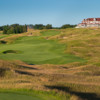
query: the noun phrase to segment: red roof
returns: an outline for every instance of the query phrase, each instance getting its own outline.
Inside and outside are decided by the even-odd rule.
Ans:
[[[94,21],[94,18],[87,18],[89,19],[85,19],[88,21]]]
[[[96,21],[100,21],[100,18],[96,18]]]
[[[88,21],[92,21],[97,20],[95,21],[100,21],[100,18],[89,18],[85,20]]]

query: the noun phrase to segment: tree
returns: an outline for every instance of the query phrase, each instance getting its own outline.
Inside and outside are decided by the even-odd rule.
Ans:
[[[62,29],[70,28],[74,28],[76,25],[64,24],[66,25],[62,25],[61,28]]]
[[[15,31],[14,27],[11,27],[10,30],[11,34],[14,33],[15,33]]]
[[[46,27],[42,24],[36,24],[35,26],[34,24],[34,29],[40,29],[40,30],[45,28]]]
[[[47,29],[52,29],[52,25],[50,24],[48,24],[44,27]]]
[[[27,32],[27,26],[26,24],[23,28],[23,32]]]
[[[8,26],[10,25],[3,26],[3,33],[6,34],[11,34],[16,33],[14,34],[20,33],[27,32],[27,25],[24,25],[14,24],[12,25]]]
[[[3,31],[3,26],[0,26],[0,31]]]
[[[9,31],[9,26],[7,25],[3,27],[3,33],[6,34],[7,34],[8,29]]]

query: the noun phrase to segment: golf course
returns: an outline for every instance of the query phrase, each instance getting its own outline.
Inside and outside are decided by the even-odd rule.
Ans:
[[[1,30],[0,35],[0,100],[13,100],[99,100],[100,98],[100,64],[100,52],[99,48],[100,42],[100,29],[79,29],[69,28],[67,29],[46,29],[40,30],[30,29],[26,32],[18,34],[3,34]]]
[[[43,39],[43,36],[50,36],[48,37],[59,34],[61,32],[57,31],[54,31],[50,30],[52,31],[43,32],[42,31],[41,36],[25,36],[21,37],[14,41],[14,43],[8,44],[2,44],[0,47],[0,59],[11,60],[20,60],[29,64],[34,64],[32,65],[41,64],[65,64],[73,62],[82,62],[85,61],[81,58],[71,54],[67,54],[67,52],[65,55],[64,50],[65,50],[67,45],[59,43],[58,41],[54,40],[49,40]]]
[[[100,0],[41,0],[0,0],[0,100],[100,100],[100,12]]]

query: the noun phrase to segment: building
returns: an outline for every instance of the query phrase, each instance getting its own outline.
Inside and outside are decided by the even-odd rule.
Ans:
[[[83,22],[79,24],[75,27],[78,28],[89,28],[93,27],[96,28],[100,28],[100,18],[87,18],[89,19],[85,19],[82,21]]]

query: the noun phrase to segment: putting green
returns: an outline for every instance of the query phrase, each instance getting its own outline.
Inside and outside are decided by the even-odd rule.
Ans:
[[[26,62],[30,64],[64,64],[74,62],[82,62],[85,61],[81,58],[74,55],[69,54],[65,54],[64,52],[65,48],[65,45],[61,44],[59,44],[59,43],[55,41],[42,39],[38,37],[22,37],[15,41],[15,43],[5,45],[5,44],[0,45],[0,59],[13,60],[20,60]],[[20,53],[9,53],[3,54],[5,53],[2,53],[6,51],[20,51]]]
[[[11,60],[20,60],[25,62],[29,64],[65,64],[75,62],[84,62],[84,59],[83,59],[72,54],[68,54],[63,52],[66,50],[67,45],[59,43],[58,41],[54,40],[47,40],[42,37],[45,36],[49,36],[57,34],[59,34],[59,31],[55,32],[57,31],[46,31],[48,32],[44,32],[40,33],[43,35],[39,36],[29,37],[25,36],[17,39],[14,43],[10,44],[1,44],[0,47],[0,59]]]
[[[0,93],[0,100],[44,100],[39,98],[40,97],[35,97],[26,95],[22,95],[13,93]]]

